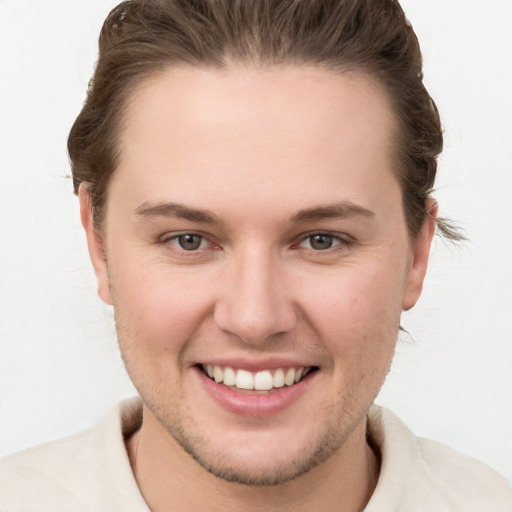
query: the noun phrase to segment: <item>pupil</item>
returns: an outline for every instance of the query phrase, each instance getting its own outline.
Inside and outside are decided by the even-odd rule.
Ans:
[[[181,235],[179,238],[179,243],[182,248],[186,250],[195,250],[199,248],[201,243],[201,237],[197,235],[188,234],[186,235]]]
[[[311,246],[315,249],[320,250],[324,250],[330,248],[332,245],[333,240],[332,236],[322,235],[316,235],[312,237],[311,238]]]

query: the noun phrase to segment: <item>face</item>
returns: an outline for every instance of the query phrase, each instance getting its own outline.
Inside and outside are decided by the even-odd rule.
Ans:
[[[233,67],[224,71],[177,67],[144,83],[131,97],[122,128],[121,159],[111,182],[101,237],[93,231],[87,194],[81,190],[82,214],[103,300],[114,305],[119,341],[126,367],[144,402],[147,425],[162,425],[170,443],[178,443],[210,472],[225,479],[250,484],[274,484],[294,478],[340,452],[356,431],[364,430],[364,418],[383,381],[391,363],[402,310],[413,306],[421,290],[433,226],[429,220],[415,242],[409,239],[403,214],[400,187],[395,177],[391,141],[395,126],[387,96],[365,76],[304,67],[259,69]]]

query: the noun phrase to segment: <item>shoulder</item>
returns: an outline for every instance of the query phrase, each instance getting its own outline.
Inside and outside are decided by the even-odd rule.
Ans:
[[[381,474],[376,490],[367,510],[370,512],[379,508],[373,508],[374,503],[384,510],[415,512],[436,510],[436,512],[482,512],[490,510],[494,512],[512,512],[512,485],[503,477],[482,462],[462,454],[439,442],[416,437],[391,411],[375,406],[370,410],[368,418],[369,437],[380,452],[382,457]],[[384,508],[384,504],[393,503],[392,507]]]
[[[68,511],[78,512],[94,510],[148,510],[144,506],[132,473],[123,438],[129,430],[135,428],[140,410],[139,401],[129,400],[120,403],[94,428],[69,437],[6,456],[0,459],[0,511],[5,512],[27,512],[33,510],[39,512],[49,511],[53,512]],[[136,503],[141,507],[124,506],[124,500]]]
[[[0,491],[0,507],[2,511],[16,511],[29,510],[33,507],[29,502],[36,496],[41,505],[53,503],[58,511],[60,503],[78,512],[87,510],[86,501],[81,494],[84,484],[94,465],[91,460],[92,452],[90,448],[91,440],[91,431],[86,431],[74,436],[26,450],[0,459],[0,477],[2,484]]]
[[[512,485],[504,477],[482,462],[472,457],[466,456],[439,442],[430,439],[418,438],[417,440],[424,477],[432,489],[436,489],[447,502],[461,503],[468,507],[464,510],[475,510],[512,511]]]

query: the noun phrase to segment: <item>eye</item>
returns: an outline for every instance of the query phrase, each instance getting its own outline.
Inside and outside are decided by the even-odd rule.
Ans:
[[[185,234],[176,235],[170,239],[170,243],[186,251],[194,251],[205,248],[208,243],[206,239],[203,236],[192,233],[183,233]]]
[[[340,237],[334,235],[323,233],[317,233],[309,236],[302,240],[299,246],[303,248],[312,249],[316,251],[322,251],[330,249],[342,243],[342,241]]]

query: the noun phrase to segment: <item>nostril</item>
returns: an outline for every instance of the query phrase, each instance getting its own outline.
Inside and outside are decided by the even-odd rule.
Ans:
[[[214,317],[217,326],[223,331],[234,335],[245,343],[251,345],[259,345],[267,342],[271,337],[288,333],[293,330],[296,325],[297,321],[296,315],[292,308],[285,304],[279,305],[274,304],[269,310],[265,311],[258,309],[257,311],[253,305],[251,309],[243,308],[241,304],[231,307],[226,304],[222,304],[216,309]]]

